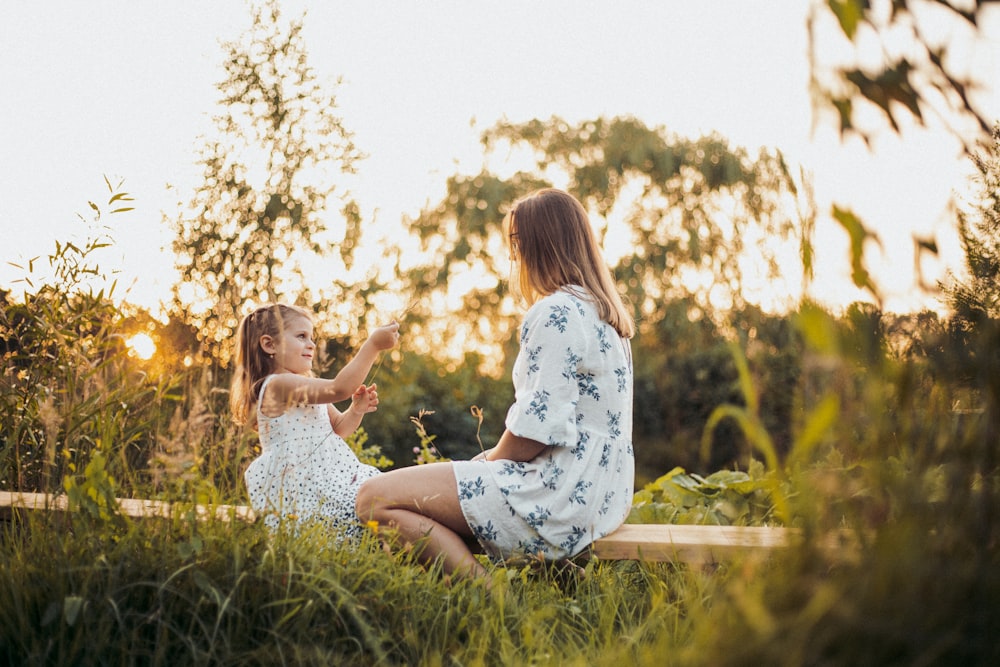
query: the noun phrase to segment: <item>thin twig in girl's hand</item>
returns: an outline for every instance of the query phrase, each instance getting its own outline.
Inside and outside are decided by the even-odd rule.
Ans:
[[[370,387],[374,381],[376,376],[382,365],[386,356],[388,356],[388,352],[380,356],[379,360],[368,379],[364,382],[365,386]]]
[[[365,385],[370,386],[374,381],[382,365],[387,354],[384,354],[380,356],[379,360],[368,379],[366,380]],[[416,306],[419,301],[419,297],[417,297],[393,320],[402,325],[404,317]]]

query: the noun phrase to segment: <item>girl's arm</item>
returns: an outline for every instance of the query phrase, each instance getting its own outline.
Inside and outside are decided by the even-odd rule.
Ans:
[[[486,459],[490,461],[500,459],[518,461],[529,461],[535,458],[549,446],[535,440],[519,436],[506,429],[495,447],[486,451]]]
[[[398,331],[400,324],[394,321],[390,324],[375,329],[356,354],[341,370],[332,381],[336,386],[336,390],[344,393],[330,402],[335,402],[346,399],[354,394],[356,389],[365,381],[371,368],[381,351],[390,349],[395,346],[399,339]]]
[[[353,395],[351,405],[342,413],[332,405],[327,406],[331,424],[335,433],[344,439],[356,431],[360,425],[365,414],[376,411],[379,403],[376,384],[367,387],[360,385]]]
[[[399,324],[395,322],[377,329],[372,333],[349,363],[333,379],[313,378],[291,373],[279,373],[272,378],[262,399],[261,408],[265,415],[273,416],[280,415],[289,405],[306,404],[326,404],[339,402],[351,397],[365,379],[379,353],[395,346],[399,337],[398,333]]]

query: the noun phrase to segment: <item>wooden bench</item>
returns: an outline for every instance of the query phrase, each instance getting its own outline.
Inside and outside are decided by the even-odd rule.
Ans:
[[[213,515],[218,519],[226,521],[234,519],[252,521],[256,518],[251,508],[237,505],[218,505],[213,507],[145,499],[116,498],[121,513],[132,518],[145,518],[156,517],[165,518],[188,513],[194,509],[199,518],[207,518]],[[9,519],[18,512],[33,511],[66,512],[69,508],[68,496],[64,495],[24,492],[10,492],[0,491],[0,519]]]
[[[680,562],[699,565],[714,563],[738,556],[757,555],[765,556],[775,550],[786,548],[794,544],[799,534],[796,530],[787,528],[694,525],[626,524],[613,533],[596,541],[591,547],[591,555],[602,560],[635,560],[665,562]],[[132,518],[170,517],[195,510],[200,518],[214,517],[226,521],[233,520],[254,521],[256,516],[250,507],[237,505],[220,505],[212,507],[154,500],[119,498],[118,503],[121,513]],[[31,511],[64,512],[68,510],[68,496],[25,492],[0,492],[0,519],[9,519],[18,512]],[[836,549],[840,546],[831,542],[830,547]]]
[[[792,545],[797,532],[788,528],[696,525],[651,524],[625,524],[611,534],[594,542],[591,553],[599,559],[612,560],[621,560],[625,559],[661,562],[682,562],[694,564],[706,564],[730,559],[735,556],[759,554],[763,555]]]

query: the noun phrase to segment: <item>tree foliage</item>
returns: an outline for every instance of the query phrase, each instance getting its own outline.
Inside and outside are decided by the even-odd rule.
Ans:
[[[496,372],[500,356],[495,346],[509,340],[517,316],[514,303],[503,282],[509,271],[509,261],[500,228],[508,206],[519,197],[549,183],[536,175],[520,172],[505,180],[486,170],[474,176],[456,175],[449,177],[445,197],[437,206],[423,210],[416,219],[408,221],[408,227],[423,255],[401,273],[411,301],[406,314],[408,337],[425,341],[427,349],[440,360],[445,361],[450,353],[441,347],[442,341],[459,346],[462,350],[485,353],[484,364]]]
[[[604,222],[606,233],[624,233],[629,245],[615,269],[641,319],[656,322],[662,315],[662,303],[671,298],[692,297],[706,312],[744,306],[744,272],[741,262],[748,250],[767,265],[770,279],[780,273],[774,242],[792,238],[797,222],[786,212],[797,190],[780,152],[762,150],[755,156],[715,134],[693,140],[673,135],[661,127],[648,127],[633,117],[591,120],[572,127],[559,118],[518,124],[500,123],[484,135],[487,146],[500,141],[527,144],[535,153],[537,167],[543,174],[555,168],[569,177],[567,188]],[[611,227],[613,217],[620,217],[625,230],[618,232]]]
[[[947,302],[953,311],[956,321],[965,329],[970,329],[990,319],[1000,321],[1000,125],[996,125],[992,134],[992,143],[986,150],[971,156],[976,169],[975,182],[978,197],[969,211],[958,211],[958,229],[964,252],[966,275],[961,277],[951,274],[943,285]]]
[[[615,271],[644,328],[656,328],[670,299],[687,298],[706,314],[745,305],[743,260],[749,252],[766,262],[773,278],[779,271],[777,243],[791,240],[798,229],[785,204],[793,202],[798,192],[780,153],[763,150],[755,156],[715,135],[692,140],[672,135],[661,127],[650,128],[634,118],[600,118],[574,125],[555,117],[518,124],[501,122],[482,133],[487,157],[504,149],[529,152],[534,166],[504,178],[486,169],[473,176],[456,175],[449,179],[446,196],[438,205],[424,210],[410,225],[426,255],[406,273],[408,288],[424,311],[417,319],[433,330],[432,313],[445,309],[457,310],[457,320],[470,323],[467,330],[457,332],[450,322],[446,332],[482,349],[508,338],[518,314],[502,283],[510,269],[500,225],[508,206],[518,197],[540,187],[557,184],[577,196],[590,211],[593,222],[622,249]]]
[[[225,77],[218,85],[220,110],[214,118],[216,136],[205,140],[200,157],[204,180],[193,195],[188,210],[171,223],[177,235],[173,245],[182,279],[175,289],[175,309],[183,320],[195,325],[210,348],[229,338],[238,322],[244,302],[260,303],[285,298],[308,306],[310,292],[302,279],[302,263],[318,256],[328,260],[328,205],[336,191],[334,169],[349,174],[360,156],[338,114],[334,87],[320,81],[308,62],[301,19],[286,21],[276,0],[252,8],[252,26],[237,40],[223,43]],[[353,251],[362,230],[358,206],[342,192],[340,266],[345,270],[352,265]],[[348,292],[346,285],[330,280],[341,296]]]
[[[920,2],[916,0],[814,0],[808,23],[810,38],[810,85],[817,107],[832,107],[838,117],[842,134],[856,134],[870,143],[871,132],[858,125],[859,109],[872,104],[897,133],[900,120],[907,115],[923,125],[928,112],[951,113],[959,120],[968,121],[982,133],[987,135],[992,124],[972,99],[978,82],[969,79],[961,62],[952,58],[951,44],[937,37],[941,25],[972,29],[970,37],[976,36],[983,15],[994,0]],[[825,67],[823,54],[831,47],[820,38],[818,27],[831,17],[853,51],[853,58]],[[960,128],[953,128],[965,146],[969,146]],[[871,54],[878,54],[874,63]]]

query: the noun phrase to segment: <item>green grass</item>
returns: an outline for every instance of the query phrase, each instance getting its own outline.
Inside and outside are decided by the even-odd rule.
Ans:
[[[0,554],[0,662],[14,665],[91,664],[203,665],[348,664],[494,665],[567,664],[588,665],[634,663],[651,650],[678,648],[689,638],[691,606],[706,607],[719,577],[664,565],[591,561],[583,579],[570,579],[551,568],[495,568],[490,592],[482,582],[454,582],[414,564],[406,555],[388,556],[373,539],[340,546],[318,531],[303,530],[300,535],[272,534],[260,525],[153,520],[130,523],[100,522],[77,515],[46,520],[36,514],[5,526]]]
[[[60,245],[53,260],[62,279],[0,309],[4,369],[0,376],[0,475],[3,488],[67,492],[76,512],[58,515],[31,514],[0,524],[0,665],[556,665],[605,666],[998,665],[1000,651],[1000,323],[988,319],[975,329],[939,331],[921,355],[891,355],[877,326],[860,311],[845,323],[810,305],[791,316],[806,345],[794,388],[790,450],[781,457],[764,419],[773,396],[759,395],[752,367],[735,347],[741,404],[717,406],[709,423],[735,423],[760,462],[746,472],[722,471],[704,476],[675,469],[637,493],[633,520],[735,524],[780,523],[799,528],[809,540],[766,561],[731,561],[709,571],[634,562],[590,562],[584,579],[568,578],[552,567],[494,567],[490,591],[483,582],[453,582],[416,564],[408,554],[386,554],[372,536],[357,544],[338,544],[317,530],[272,534],[260,525],[188,519],[130,521],[115,513],[114,496],[152,497],[185,502],[245,502],[241,467],[253,454],[253,438],[228,424],[224,383],[209,370],[138,370],[121,343],[127,320],[103,294],[76,290],[97,241],[87,246]],[[858,547],[847,555],[823,552],[814,539],[845,528],[857,535]],[[362,455],[377,459],[381,451],[358,438]],[[433,437],[420,429],[421,454],[428,457]],[[671,434],[664,434],[663,456],[671,456]]]

